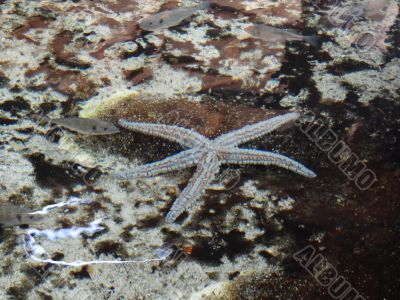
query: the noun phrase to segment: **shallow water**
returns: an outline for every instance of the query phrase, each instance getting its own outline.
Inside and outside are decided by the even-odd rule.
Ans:
[[[0,51],[0,204],[8,209],[0,236],[0,299],[396,299],[399,292],[400,141],[399,75],[400,69],[398,1],[242,1],[214,0],[210,9],[198,11],[176,26],[148,32],[139,27],[141,20],[158,12],[197,5],[200,1],[111,1],[0,1]],[[120,179],[117,175],[186,150],[180,144],[169,140],[175,131],[164,138],[132,131],[119,126],[119,120],[162,124],[192,129],[209,139],[289,112],[296,111],[302,116],[259,138],[250,140],[239,147],[275,152],[296,160],[317,174],[317,178],[307,178],[282,168],[257,165],[224,165],[205,193],[201,189],[193,195],[198,200],[172,223],[167,223],[164,218],[195,175],[196,169],[174,164],[173,171],[158,176]],[[50,120],[71,117],[102,119],[107,128],[119,127],[105,136],[85,122],[64,127],[53,124]],[[297,33],[284,38],[275,36],[279,30],[252,37],[246,28],[255,24],[264,24]],[[319,45],[310,45],[300,36],[316,37]],[[28,224],[21,224],[21,210],[31,215],[23,216]]]

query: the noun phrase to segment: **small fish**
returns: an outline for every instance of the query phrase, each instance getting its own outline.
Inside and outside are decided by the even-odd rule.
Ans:
[[[90,135],[105,135],[118,133],[119,129],[112,124],[108,122],[103,121],[99,119],[91,119],[75,117],[68,118],[52,119],[51,122],[58,125],[79,133]]]
[[[148,17],[139,22],[139,27],[144,30],[149,31],[155,31],[172,27],[177,25],[181,23],[185,19],[191,16],[201,10],[205,10],[209,9],[211,4],[209,1],[205,1],[197,6],[193,7],[178,8],[170,10],[163,11]]]
[[[272,43],[276,43],[280,42],[283,43],[287,41],[305,41],[311,45],[318,47],[318,40],[317,36],[305,36],[292,31],[287,30],[273,27],[266,25],[262,25],[258,24],[256,25],[252,25],[244,29],[246,32],[255,37]]]
[[[4,203],[0,205],[0,227],[10,227],[20,225],[28,225],[43,219],[43,216],[36,214],[30,214],[33,212],[30,209],[21,207],[11,203]]]

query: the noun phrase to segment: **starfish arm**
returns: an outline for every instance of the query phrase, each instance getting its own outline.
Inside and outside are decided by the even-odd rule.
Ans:
[[[222,135],[214,140],[219,146],[231,146],[229,147],[237,146],[241,144],[269,133],[285,124],[298,119],[300,115],[297,113],[288,113],[286,114],[277,116],[261,122],[252,125],[248,125],[238,130]]]
[[[190,149],[156,162],[149,164],[139,166],[127,172],[115,174],[114,177],[122,179],[129,179],[135,177],[148,177],[153,176],[164,173],[178,170],[191,167],[195,165],[200,156],[194,149]]]
[[[242,164],[267,165],[272,165],[281,167],[302,175],[306,177],[312,178],[317,177],[315,173],[298,162],[285,156],[276,153],[264,151],[243,149],[235,148],[227,149],[221,152],[223,158],[222,163],[231,164]]]
[[[199,164],[197,169],[195,173],[185,188],[180,195],[175,201],[171,208],[166,217],[166,222],[173,222],[178,217],[186,210],[192,207],[195,203],[205,192],[208,186],[218,172],[220,167],[220,162],[212,155],[207,155],[205,159]]]
[[[202,145],[209,142],[209,140],[195,131],[177,126],[171,125],[158,124],[137,122],[130,122],[126,120],[120,119],[119,124],[125,128],[137,132],[163,138],[180,144],[185,147],[190,148]]]

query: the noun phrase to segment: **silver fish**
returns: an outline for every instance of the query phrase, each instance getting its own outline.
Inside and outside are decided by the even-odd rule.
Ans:
[[[31,214],[32,210],[25,208],[19,206],[11,203],[2,203],[0,206],[0,227],[8,227],[20,225],[28,225],[34,223],[43,219],[43,216],[36,214]]]
[[[206,1],[195,7],[178,8],[161,12],[145,18],[139,22],[139,27],[144,30],[149,31],[155,31],[175,26],[181,23],[185,19],[191,16],[196,13],[200,10],[205,10],[209,9],[211,3],[208,1]]]
[[[68,118],[52,119],[51,122],[58,125],[79,133],[90,135],[105,135],[118,133],[119,129],[112,124],[108,122],[103,121],[99,119],[91,119],[75,117]]]
[[[292,31],[287,30],[273,27],[272,26],[264,25],[256,24],[258,25],[252,25],[245,28],[245,31],[254,37],[273,43],[283,43],[287,41],[305,41],[310,44],[314,46],[318,46],[318,38],[315,36],[305,36]]]

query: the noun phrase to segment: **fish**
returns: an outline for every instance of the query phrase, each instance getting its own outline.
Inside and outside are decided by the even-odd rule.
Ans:
[[[29,225],[43,219],[43,216],[39,214],[32,214],[33,211],[27,208],[21,207],[17,205],[10,203],[2,203],[0,206],[0,227],[10,227],[20,225]]]
[[[370,0],[365,3],[363,8],[365,11],[365,15],[369,18],[378,21],[382,21],[389,6],[390,6],[391,2],[390,0]]]
[[[150,16],[145,18],[139,22],[139,26],[142,30],[149,31],[155,31],[169,28],[180,24],[184,20],[201,10],[208,10],[211,5],[211,1],[206,1],[194,7],[186,7],[163,11]]]
[[[309,36],[305,36],[300,34],[293,31],[278,28],[266,25],[256,24],[257,25],[252,25],[245,28],[246,32],[254,37],[261,39],[268,42],[275,43],[279,43],[279,42],[283,43],[287,41],[305,41],[311,45],[317,47],[319,43],[318,42],[318,37],[313,35]]]
[[[118,133],[119,129],[111,123],[97,119],[93,119],[74,117],[67,118],[51,119],[51,123],[53,123],[57,125],[79,133],[90,135],[106,135]]]

